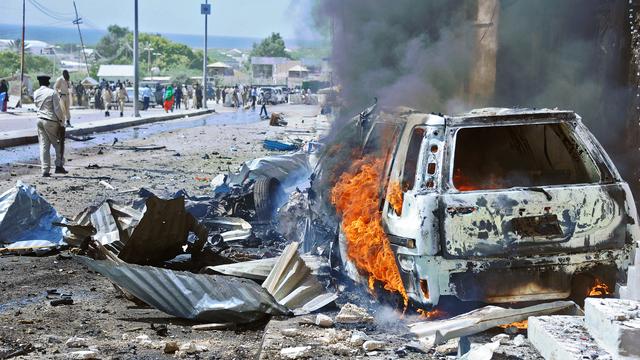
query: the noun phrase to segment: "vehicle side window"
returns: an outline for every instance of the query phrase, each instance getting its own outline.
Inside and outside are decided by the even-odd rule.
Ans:
[[[418,127],[413,130],[409,144],[402,174],[402,191],[405,192],[414,189],[416,177],[416,171],[419,159],[421,145],[425,134],[425,128]]]

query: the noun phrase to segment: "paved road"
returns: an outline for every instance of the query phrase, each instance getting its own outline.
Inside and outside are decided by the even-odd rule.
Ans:
[[[10,131],[25,130],[31,130],[36,128],[37,118],[35,112],[27,110],[25,111],[19,111],[11,113],[0,113],[0,133],[6,133]],[[71,109],[71,121],[72,125],[85,123],[98,120],[105,120],[104,110],[88,109]],[[151,108],[147,111],[140,111],[141,117],[148,117],[160,115],[166,113],[158,105],[154,108]],[[234,109],[224,108],[220,105],[213,102],[207,101],[208,107],[214,109],[218,112],[231,111]],[[133,108],[125,108],[124,116],[129,117],[133,116]],[[112,110],[110,119],[119,120],[119,112]],[[176,110],[173,112],[184,112],[183,108],[182,110]]]

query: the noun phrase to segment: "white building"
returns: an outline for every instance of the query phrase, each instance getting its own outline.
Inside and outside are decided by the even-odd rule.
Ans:
[[[98,79],[101,80],[103,79],[109,82],[115,82],[119,81],[124,82],[125,80],[134,81],[134,65],[100,65],[97,75]]]

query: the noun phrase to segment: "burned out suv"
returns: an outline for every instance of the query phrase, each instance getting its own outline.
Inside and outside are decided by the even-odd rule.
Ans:
[[[544,300],[566,298],[573,292],[584,292],[586,296],[595,282],[614,291],[616,283],[624,282],[626,270],[639,233],[636,209],[628,184],[622,180],[611,160],[577,114],[571,111],[491,108],[476,110],[460,116],[446,116],[427,114],[403,108],[381,113],[372,119],[366,144],[375,138],[389,145],[382,154],[386,159],[385,179],[380,191],[387,194],[381,204],[382,224],[391,244],[405,289],[410,299],[420,304],[437,305],[442,296],[455,296],[461,300],[497,303]],[[400,184],[401,204],[390,203],[393,184]],[[344,235],[339,242],[344,246]]]

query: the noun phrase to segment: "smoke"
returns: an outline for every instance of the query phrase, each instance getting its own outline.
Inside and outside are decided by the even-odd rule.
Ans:
[[[448,105],[458,102],[457,96],[462,94],[460,86],[464,81],[464,69],[468,68],[470,57],[469,37],[472,29],[469,22],[465,20],[464,2],[443,0],[419,1],[402,0],[390,1],[327,0],[320,3],[318,18],[326,20],[333,37],[331,60],[334,72],[342,89],[342,97],[348,109],[360,109],[377,97],[382,105],[403,105],[431,111],[446,111]]]
[[[632,8],[628,1],[604,0],[497,0],[489,21],[478,21],[478,5],[492,0],[437,0],[411,1],[321,0],[316,8],[316,21],[333,36],[331,62],[336,82],[342,87],[343,117],[348,118],[358,113],[376,97],[382,105],[413,107],[426,112],[458,113],[478,107],[498,106],[503,107],[558,108],[576,111],[609,152],[628,180],[636,177],[630,172],[638,168],[635,154],[637,150],[637,111],[632,106],[632,84],[637,74],[631,70],[631,33],[629,21]],[[477,64],[485,60],[477,52],[478,36],[494,25],[496,29],[495,88],[473,89],[473,78],[478,75]],[[335,127],[340,127],[345,121],[339,118]]]

